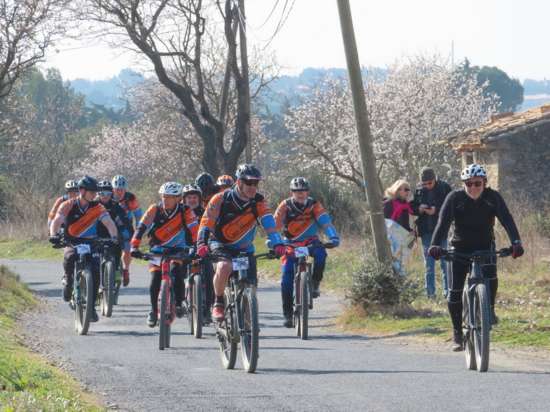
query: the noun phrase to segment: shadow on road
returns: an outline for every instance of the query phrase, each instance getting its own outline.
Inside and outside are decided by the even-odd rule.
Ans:
[[[33,289],[34,293],[42,297],[51,298],[60,298],[60,300],[62,296],[62,292],[61,285],[59,288],[49,289],[37,289],[39,290]]]
[[[260,374],[263,372],[285,375],[322,375],[345,374],[419,374],[438,374],[442,372],[429,371],[409,370],[337,370],[339,369],[331,370],[321,370],[299,369],[264,368],[256,372]]]
[[[120,331],[122,330],[114,331],[101,330],[97,331],[92,331],[92,334],[117,337],[126,336],[142,337],[143,336],[153,336],[158,335],[158,330],[146,331]],[[184,332],[172,332],[171,335],[174,336],[184,336],[188,334]]]
[[[51,284],[51,282],[26,282],[27,286],[32,287],[36,286],[47,285]]]

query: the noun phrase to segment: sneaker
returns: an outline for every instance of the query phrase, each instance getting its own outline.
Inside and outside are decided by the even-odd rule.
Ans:
[[[95,307],[91,315],[90,322],[97,322],[99,321],[99,317],[96,310],[95,311]]]
[[[157,315],[154,311],[150,311],[147,318],[147,325],[152,328],[156,326],[157,322]]]
[[[176,315],[178,318],[182,318],[185,315],[186,311],[184,307],[180,305],[178,306],[176,306]]]
[[[284,321],[283,326],[287,328],[291,328],[295,325],[293,325],[293,320],[291,316],[285,316],[285,320]]]
[[[225,316],[224,313],[224,305],[220,303],[216,303],[213,307],[212,312],[212,317],[215,321],[219,322],[223,321]]]
[[[64,276],[62,280],[63,290],[63,298],[65,302],[70,302],[72,297],[72,293],[73,287],[72,280],[70,279],[66,276]]]
[[[128,286],[130,280],[129,276],[129,270],[127,269],[123,269],[122,271],[123,285],[124,287]]]
[[[312,297],[313,298],[319,298],[320,296],[320,282],[318,282],[314,281],[313,284],[312,293],[311,291]]]
[[[458,332],[454,331],[453,334],[453,341],[452,350],[455,352],[463,351],[464,350],[463,343],[463,336],[462,331]]]

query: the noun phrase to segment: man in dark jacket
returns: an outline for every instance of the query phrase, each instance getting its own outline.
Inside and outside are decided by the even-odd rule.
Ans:
[[[421,238],[424,252],[425,268],[425,285],[427,294],[429,298],[435,297],[435,260],[427,254],[433,233],[437,224],[440,209],[446,197],[452,190],[448,183],[438,179],[433,169],[425,166],[420,173],[421,182],[417,187],[415,191],[412,205],[414,214],[418,216],[416,223],[418,234]],[[448,289],[447,274],[447,266],[446,261],[441,260],[442,282],[443,295],[447,296]],[[446,248],[447,244],[445,240],[441,247]]]

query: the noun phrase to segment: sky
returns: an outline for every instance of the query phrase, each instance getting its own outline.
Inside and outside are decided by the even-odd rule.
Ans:
[[[350,0],[360,61],[363,66],[387,66],[400,59],[420,53],[432,54],[438,53],[451,59],[451,50],[454,43],[454,61],[458,62],[467,57],[473,65],[497,66],[518,79],[532,78],[537,79],[550,78],[550,53],[546,53],[548,38],[548,17],[550,13],[550,1],[544,0],[415,0]],[[307,67],[346,67],[339,23],[336,0],[246,0],[247,28],[249,44],[264,47],[273,36],[266,48],[274,53],[283,73],[294,74]],[[80,78],[101,79],[116,75],[123,68],[142,70],[146,68],[132,52],[113,49],[97,40],[59,44],[49,52],[45,66],[59,68],[64,79]],[[273,38],[286,3],[284,14],[289,16]]]

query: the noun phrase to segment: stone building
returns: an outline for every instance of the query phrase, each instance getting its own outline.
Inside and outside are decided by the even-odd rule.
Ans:
[[[472,163],[478,163],[486,166],[489,176],[489,185],[505,194],[507,199],[518,200],[528,206],[538,207],[549,206],[550,192],[550,105],[545,105],[519,113],[504,113],[493,116],[489,122],[476,129],[467,130],[449,139],[451,146],[461,157],[463,166]]]

